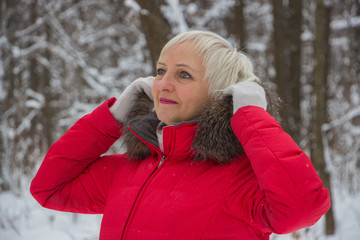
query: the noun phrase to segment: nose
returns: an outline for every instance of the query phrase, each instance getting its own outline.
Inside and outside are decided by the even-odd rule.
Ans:
[[[174,83],[175,79],[171,76],[171,72],[170,74],[168,70],[162,77],[161,77],[158,84],[160,92],[161,91],[173,92],[175,88]]]

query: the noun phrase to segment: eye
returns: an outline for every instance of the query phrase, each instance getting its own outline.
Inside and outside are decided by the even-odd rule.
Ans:
[[[192,79],[192,76],[188,73],[184,71],[180,72],[180,77],[186,79]]]
[[[166,72],[164,69],[157,69],[157,75],[164,75]]]

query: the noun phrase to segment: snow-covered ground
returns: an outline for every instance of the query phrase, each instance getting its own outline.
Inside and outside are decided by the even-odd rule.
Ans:
[[[0,196],[0,239],[3,240],[49,240],[93,240],[98,239],[101,217],[100,215],[83,215],[54,211],[43,208],[31,197],[30,193],[24,194],[21,198],[9,193],[2,193]]]
[[[50,210],[43,208],[26,192],[19,196],[7,192],[5,193],[0,193],[0,240],[49,240],[94,240],[98,239],[101,219],[101,215],[83,215],[59,212]],[[299,231],[295,234],[281,235],[274,235],[270,238],[273,240],[360,240],[360,193],[354,196],[345,196],[341,197],[335,192],[334,196],[332,200],[335,212],[337,230],[335,236],[324,236],[323,231],[323,227],[324,223],[322,219],[313,227]]]

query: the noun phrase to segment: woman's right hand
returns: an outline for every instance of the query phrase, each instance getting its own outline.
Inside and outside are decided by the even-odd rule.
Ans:
[[[224,94],[227,95],[231,95],[233,99],[233,111],[234,115],[235,113],[239,108],[250,105],[260,107],[266,110],[267,108],[267,103],[265,90],[257,83],[255,82],[239,82],[225,89]]]
[[[120,122],[120,123],[124,123],[126,119],[125,119],[127,114],[132,107],[136,98],[138,93],[141,93],[141,91],[145,92],[146,95],[152,100],[153,100],[152,91],[152,87],[154,79],[154,77],[150,76],[149,77],[143,78],[139,78],[137,79],[128,86],[114,104],[110,107],[110,111],[116,120]]]

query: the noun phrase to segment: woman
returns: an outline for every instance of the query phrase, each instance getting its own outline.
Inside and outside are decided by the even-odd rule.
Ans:
[[[99,239],[268,239],[271,233],[284,234],[312,225],[330,208],[329,195],[315,171],[310,160],[281,128],[278,123],[268,112],[276,117],[274,97],[263,89],[259,80],[254,74],[250,60],[243,54],[236,51],[221,37],[210,32],[193,31],[181,34],[170,40],[161,52],[157,65],[157,76],[139,79],[133,82],[117,100],[109,99],[90,114],[83,117],[51,147],[31,185],[31,193],[42,206],[56,210],[83,213],[104,213]],[[128,151],[124,154],[102,156],[120,136]]]

